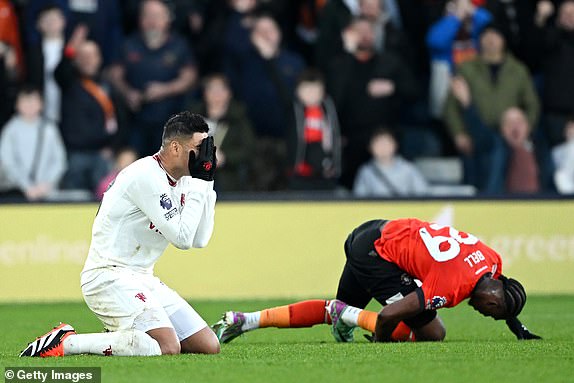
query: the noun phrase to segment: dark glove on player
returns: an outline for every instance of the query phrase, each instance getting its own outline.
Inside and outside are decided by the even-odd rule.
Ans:
[[[373,333],[369,334],[363,334],[365,338],[369,342],[373,343],[377,342],[375,340],[375,334]]]
[[[199,152],[197,156],[193,150],[189,152],[189,161],[188,165],[191,177],[213,182],[215,170],[217,166],[216,153],[216,148],[214,145],[213,137],[210,136],[205,138],[200,145]]]
[[[542,339],[541,337],[532,333],[515,317],[510,319],[506,320],[506,323],[509,328],[516,336],[518,340],[523,340]]]

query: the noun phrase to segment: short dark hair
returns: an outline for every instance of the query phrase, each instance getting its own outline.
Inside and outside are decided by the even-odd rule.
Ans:
[[[190,137],[195,133],[206,133],[209,129],[207,124],[202,116],[188,111],[184,111],[174,115],[168,119],[163,128],[162,141],[162,145],[173,139]]]
[[[323,76],[322,72],[315,68],[308,68],[304,70],[303,70],[299,76],[297,80],[297,85],[300,85],[301,83],[308,82],[325,84],[324,76]]]
[[[483,27],[479,34],[479,37],[482,38],[482,36],[488,32],[492,32],[496,33],[501,36],[504,41],[506,42],[506,37],[501,26],[502,25],[500,25],[496,23],[492,22]]]
[[[370,141],[372,141],[377,137],[386,135],[389,136],[396,142],[398,141],[393,130],[388,127],[384,126],[378,126],[373,130],[371,135],[370,137]]]
[[[501,280],[503,285],[503,289],[506,307],[506,319],[514,318],[518,316],[522,310],[526,302],[527,297],[524,288],[521,283],[514,279],[510,278],[500,275],[499,280]]]
[[[17,92],[17,96],[26,96],[34,94],[36,94],[41,98],[43,98],[43,94],[39,87],[33,84],[23,84],[23,85],[19,87]]]

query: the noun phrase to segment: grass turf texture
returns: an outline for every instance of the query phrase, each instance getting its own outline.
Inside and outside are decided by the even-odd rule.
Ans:
[[[574,381],[574,296],[531,296],[521,318],[533,332],[544,337],[542,341],[516,341],[503,322],[497,322],[483,317],[464,304],[456,308],[439,310],[447,328],[447,340],[440,343],[368,344],[363,338],[361,329],[355,332],[356,342],[352,344],[336,344],[332,338],[328,326],[316,326],[310,329],[263,329],[249,333],[222,347],[222,353],[216,356],[186,355],[155,357],[108,358],[88,355],[44,359],[16,357],[27,343],[60,321],[65,321],[73,325],[78,332],[100,332],[102,326],[83,303],[0,304],[0,322],[2,333],[0,348],[0,366],[61,367],[65,366],[102,367],[102,382],[272,382],[391,382],[570,382]],[[217,320],[221,312],[230,309],[246,311],[254,310],[290,302],[274,300],[270,301],[229,301],[195,302],[194,306],[210,324]]]

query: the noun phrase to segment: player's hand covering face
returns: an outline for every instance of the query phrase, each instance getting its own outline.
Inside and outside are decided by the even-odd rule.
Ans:
[[[189,151],[189,160],[188,165],[190,174],[192,177],[201,179],[207,181],[213,181],[215,170],[217,166],[216,153],[216,146],[215,148],[213,137],[209,136],[201,142],[198,153],[193,150]]]

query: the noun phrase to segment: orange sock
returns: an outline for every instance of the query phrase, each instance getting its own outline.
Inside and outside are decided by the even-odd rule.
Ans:
[[[288,305],[262,310],[259,322],[259,328],[270,327],[287,328],[310,327],[317,324],[327,323],[327,317],[325,310],[326,301],[322,300],[308,300]]]
[[[376,322],[378,313],[374,312],[365,310],[362,310],[359,314],[357,324],[358,322],[358,326],[365,330],[372,332],[376,331],[375,330]]]
[[[407,326],[404,322],[400,322],[395,329],[391,335],[391,339],[392,341],[401,342],[415,341],[415,336],[410,327]]]
[[[290,327],[289,310],[289,306],[281,306],[263,310],[262,309],[259,323],[259,328],[269,327],[273,327],[286,328]]]

